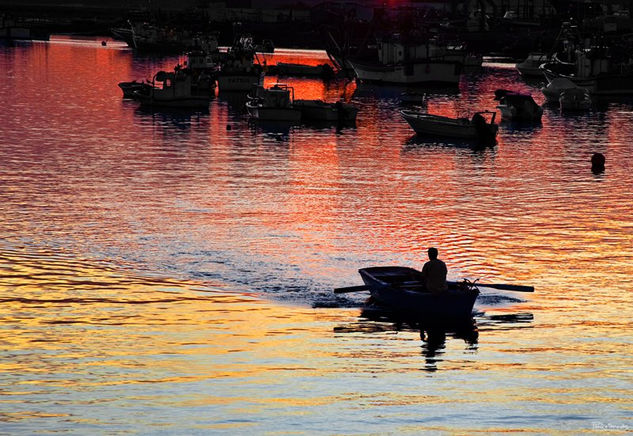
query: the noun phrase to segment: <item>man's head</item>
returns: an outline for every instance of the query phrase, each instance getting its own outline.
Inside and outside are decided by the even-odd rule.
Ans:
[[[432,247],[427,249],[429,250],[427,251],[429,259],[433,260],[438,258],[438,251],[436,248]]]

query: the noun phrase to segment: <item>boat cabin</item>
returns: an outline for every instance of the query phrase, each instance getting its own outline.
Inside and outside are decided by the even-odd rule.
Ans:
[[[265,90],[263,94],[263,98],[262,105],[265,107],[274,107],[281,108],[288,107],[292,106],[294,99],[294,89],[288,85],[282,84],[276,84],[271,87]]]

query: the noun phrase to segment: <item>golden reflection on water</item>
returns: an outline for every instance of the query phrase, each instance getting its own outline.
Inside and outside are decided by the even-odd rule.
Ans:
[[[626,384],[632,371],[613,363],[613,359],[625,361],[626,332],[608,342],[602,329],[625,328],[626,324],[561,323],[536,305],[524,304],[520,310],[539,312],[536,324],[530,316],[514,316],[512,307],[497,309],[499,323],[494,317],[479,318],[479,341],[449,334],[432,348],[430,336],[422,343],[419,331],[395,327],[391,322],[357,319],[358,310],[327,310],[274,304],[247,294],[232,293],[206,284],[142,276],[58,252],[5,249],[0,253],[0,325],[3,348],[0,388],[4,397],[3,404],[19,409],[1,414],[6,421],[38,426],[37,421],[61,419],[77,427],[87,420],[101,426],[138,402],[181,411],[167,422],[190,429],[191,413],[201,409],[207,411],[194,419],[204,429],[279,428],[269,423],[239,422],[243,416],[319,422],[320,413],[342,413],[351,418],[361,411],[397,408],[404,414],[437,415],[449,403],[477,415],[477,404],[495,405],[509,411],[544,405],[585,408],[588,403],[613,403],[612,395],[620,395],[620,407],[628,407]],[[391,429],[408,432],[454,429],[455,425],[409,424],[393,422]],[[604,376],[604,368],[608,366],[612,388],[584,387],[588,373],[598,372],[596,383]],[[70,407],[84,412],[65,413],[44,405],[63,394]],[[80,406],[83,401],[102,403],[101,413],[91,413]],[[440,369],[450,376],[431,381],[419,372],[431,374]],[[490,432],[498,427],[486,422],[477,426]],[[229,425],[221,419],[228,414],[238,421]],[[529,386],[529,396],[521,391]]]

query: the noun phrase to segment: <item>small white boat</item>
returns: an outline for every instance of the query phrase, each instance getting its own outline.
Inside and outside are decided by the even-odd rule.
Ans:
[[[211,98],[207,95],[194,95],[192,92],[192,76],[184,71],[177,70],[173,72],[160,71],[153,76],[151,86],[134,92],[134,98],[140,101],[143,106],[181,108],[208,108]]]
[[[537,104],[530,95],[501,89],[495,91],[495,100],[499,100],[499,104],[496,108],[500,110],[503,119],[514,121],[519,121],[540,122],[543,112],[542,107]]]
[[[264,121],[288,121],[295,122],[301,120],[301,110],[294,106],[294,89],[288,85],[282,84],[275,84],[274,86],[259,92],[260,97],[251,98],[245,105],[250,116],[256,119]]]
[[[533,52],[529,53],[527,58],[521,62],[515,65],[516,68],[522,76],[527,77],[543,77],[543,72],[540,66],[545,63],[549,62],[551,60],[551,56],[545,53],[541,52]]]
[[[570,88],[562,90],[559,97],[559,106],[561,111],[566,112],[585,112],[590,110],[592,106],[592,102],[590,92],[586,89],[578,87],[576,88]]]
[[[548,85],[542,88],[541,89],[546,99],[547,103],[558,103],[559,101],[560,95],[563,90],[581,88],[573,82],[567,78],[557,77],[559,78],[554,78],[550,81],[549,81]]]
[[[332,122],[351,123],[355,122],[357,114],[359,110],[356,106],[340,101],[333,103],[328,103],[321,100],[294,100],[294,107],[301,111],[301,119],[304,121],[323,121]]]
[[[469,140],[477,140],[483,142],[494,142],[498,129],[498,125],[494,123],[496,113],[489,111],[476,112],[471,119],[465,118],[453,118],[414,111],[406,110],[399,111],[403,117],[417,134],[437,136]],[[490,121],[487,121],[484,115],[491,115]]]

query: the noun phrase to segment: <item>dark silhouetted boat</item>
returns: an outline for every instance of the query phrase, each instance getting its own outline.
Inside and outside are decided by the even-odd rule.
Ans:
[[[483,142],[494,142],[498,129],[498,125],[494,123],[496,112],[484,111],[475,113],[471,119],[465,118],[453,118],[416,111],[406,110],[399,111],[403,117],[417,134],[469,140],[475,140]],[[483,114],[491,114],[491,118],[488,122]]]
[[[150,87],[134,92],[134,98],[140,101],[142,106],[180,108],[208,108],[210,101],[209,95],[197,95],[192,92],[192,76],[185,71],[177,70],[173,72],[158,71],[154,76]]]
[[[521,93],[502,89],[495,90],[495,100],[499,100],[499,104],[496,108],[500,110],[503,119],[515,121],[540,122],[543,112],[542,107],[535,102],[531,95]]]
[[[479,293],[478,288],[469,282],[448,282],[448,290],[441,293],[434,293],[426,291],[419,271],[409,267],[393,266],[362,268],[359,272],[374,301],[404,315],[430,319],[453,320],[470,318],[475,301]]]

